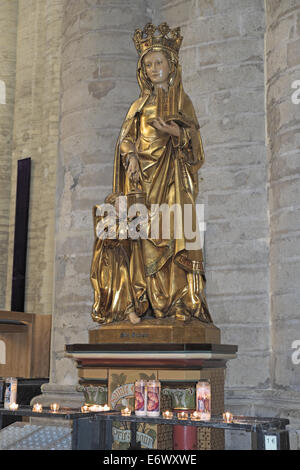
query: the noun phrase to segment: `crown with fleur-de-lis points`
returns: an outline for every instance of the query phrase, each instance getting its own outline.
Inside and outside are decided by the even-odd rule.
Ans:
[[[147,51],[156,47],[162,47],[173,52],[178,55],[179,51],[183,38],[180,33],[180,27],[172,29],[165,22],[156,27],[156,26],[151,23],[146,24],[143,30],[139,29],[136,29],[133,38],[134,43],[137,50],[140,56],[143,55]]]

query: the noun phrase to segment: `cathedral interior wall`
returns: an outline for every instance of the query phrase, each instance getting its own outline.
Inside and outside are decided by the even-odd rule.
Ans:
[[[199,175],[199,203],[205,203],[205,263],[207,282],[207,299],[214,322],[221,330],[222,343],[239,345],[238,358],[228,364],[226,376],[226,402],[229,409],[237,413],[287,417],[292,421],[291,445],[300,447],[299,366],[292,361],[292,342],[300,340],[299,293],[300,260],[299,193],[299,106],[292,102],[292,83],[300,78],[300,0],[158,0],[142,2],[138,0],[8,0],[1,2],[0,23],[5,21],[7,34],[0,37],[0,57],[4,64],[0,76],[6,86],[6,104],[0,103],[0,238],[0,307],[9,310],[14,228],[16,171],[17,159],[31,156],[33,168],[30,208],[26,295],[26,312],[53,314],[50,390],[56,386],[70,390],[77,384],[77,372],[73,361],[65,357],[64,344],[88,342],[88,329],[98,327],[91,321],[92,290],[89,275],[93,244],[92,206],[102,202],[111,189],[114,149],[120,127],[130,104],[139,94],[136,76],[137,55],[131,38],[134,30],[150,21],[180,26],[184,38],[181,50],[184,88],[193,101],[200,126],[206,159]],[[237,434],[228,436],[228,447],[243,447],[246,437]]]

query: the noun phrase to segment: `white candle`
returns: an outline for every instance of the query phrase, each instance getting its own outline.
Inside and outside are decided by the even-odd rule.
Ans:
[[[166,419],[172,419],[173,417],[173,412],[171,412],[168,410],[167,410],[163,412],[163,417]]]
[[[90,411],[95,412],[100,412],[104,411],[104,407],[102,405],[98,405],[94,404],[95,405],[91,405],[89,408]]]
[[[188,418],[188,413],[183,411],[177,414],[178,419],[183,420],[187,420]]]
[[[15,403],[11,403],[9,406],[9,408],[11,411],[15,411],[18,410],[19,405]]]
[[[190,418],[191,416],[191,420],[198,421],[196,420],[201,420],[201,413],[197,412],[199,411],[195,411],[191,414]]]
[[[232,413],[231,413],[227,411],[228,412],[223,413],[223,419],[225,423],[232,423],[233,419],[233,417]]]
[[[37,403],[33,405],[32,410],[34,412],[42,412],[43,408],[41,404],[39,403]]]
[[[57,403],[53,403],[51,404],[50,405],[50,409],[53,413],[58,412],[58,411],[60,407],[61,406]]]
[[[131,409],[127,407],[121,410],[122,417],[123,416],[130,416],[131,414]]]

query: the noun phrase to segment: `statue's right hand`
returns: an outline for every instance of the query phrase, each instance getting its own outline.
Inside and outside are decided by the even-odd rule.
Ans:
[[[131,181],[136,184],[139,182],[140,175],[139,164],[137,159],[136,156],[132,156],[129,161],[128,167],[127,170],[128,176]]]

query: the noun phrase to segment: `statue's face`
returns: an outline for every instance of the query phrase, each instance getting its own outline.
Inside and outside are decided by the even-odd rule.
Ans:
[[[144,64],[147,75],[153,85],[162,86],[168,84],[168,79],[170,72],[170,68],[169,63],[166,57],[163,52],[155,51],[151,52],[148,52],[144,58]]]

